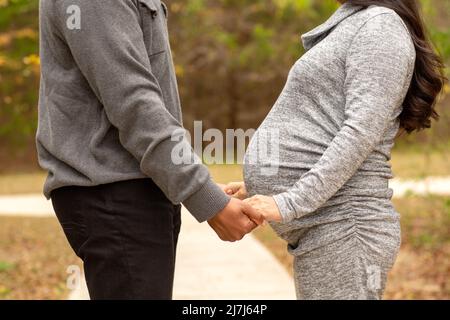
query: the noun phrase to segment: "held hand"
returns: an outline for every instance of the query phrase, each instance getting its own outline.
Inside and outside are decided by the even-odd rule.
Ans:
[[[273,221],[278,222],[282,221],[282,217],[278,207],[273,197],[257,195],[243,201],[253,207],[256,211],[264,216],[267,221]]]
[[[223,189],[225,193],[235,198],[242,200],[247,199],[248,195],[244,182],[232,182],[226,185],[225,185]]]
[[[264,222],[264,217],[251,207],[239,200],[232,198],[227,206],[213,218],[208,221],[208,222],[211,227],[217,234],[221,240],[232,242],[240,240],[247,234],[249,233]]]

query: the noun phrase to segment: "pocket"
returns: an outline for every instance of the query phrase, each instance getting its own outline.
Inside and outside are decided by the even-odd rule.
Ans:
[[[61,222],[62,229],[71,247],[78,257],[82,259],[82,255],[81,250],[83,245],[86,241],[88,237],[86,229],[83,225],[73,222]]]
[[[162,1],[161,0],[161,4],[166,20],[168,20],[168,8],[166,4]]]
[[[158,0],[138,0],[141,5],[139,9],[141,13],[142,26],[146,48],[150,57],[154,55],[160,54],[168,50],[169,44],[167,25],[167,6]]]
[[[146,15],[144,14],[149,14],[152,19],[156,18],[159,12],[158,8],[154,1],[152,0],[138,0],[142,7],[146,8],[147,12],[144,9],[143,14]]]

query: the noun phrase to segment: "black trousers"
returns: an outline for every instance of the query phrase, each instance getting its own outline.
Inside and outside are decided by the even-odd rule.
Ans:
[[[180,212],[181,206],[172,204],[151,179],[144,179],[120,182],[93,187],[64,187],[53,191],[51,195],[53,206],[67,238],[75,253],[83,260],[85,275],[91,299],[141,299],[164,300],[172,299],[176,249],[181,222]]]

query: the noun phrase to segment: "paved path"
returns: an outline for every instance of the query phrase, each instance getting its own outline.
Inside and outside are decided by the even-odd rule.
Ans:
[[[51,202],[46,200],[45,197],[39,194],[29,194],[25,195],[12,195],[10,196],[0,195],[0,216],[3,215],[26,216],[41,217],[54,216],[53,208]]]
[[[284,268],[264,246],[252,236],[248,236],[242,241],[233,244],[220,241],[213,231],[205,224],[198,224],[186,210],[183,216],[183,225],[179,246],[177,267],[175,275],[175,284],[174,295],[175,299],[221,299],[225,300],[244,299],[295,299],[295,293],[293,281]]]
[[[390,182],[390,186],[394,191],[394,197],[402,197],[410,193],[421,195],[431,194],[442,195],[450,195],[450,177],[430,177],[420,180],[408,180],[394,179]]]
[[[222,299],[226,300],[241,299],[295,299],[293,281],[277,260],[252,236],[247,236],[243,241],[233,244],[221,242],[207,225],[196,223],[188,213],[183,211],[183,225],[180,237],[174,294],[174,299]],[[51,203],[40,195],[17,195],[13,196],[0,196],[0,215],[30,216],[39,217],[54,216]],[[444,178],[429,178],[419,181],[392,180],[391,186],[394,190],[394,197],[401,197],[410,193],[419,194],[429,194],[450,195],[450,177]],[[71,294],[70,299],[88,299],[85,285]]]

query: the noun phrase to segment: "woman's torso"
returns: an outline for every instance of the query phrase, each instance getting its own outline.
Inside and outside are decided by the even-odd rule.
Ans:
[[[257,131],[248,148],[244,163],[244,179],[250,195],[259,194],[272,195],[284,192],[292,186],[304,173],[308,172],[321,157],[340,129],[345,119],[345,106],[346,100],[344,90],[346,57],[348,48],[357,30],[357,23],[367,18],[368,10],[385,10],[380,7],[374,7],[353,14],[338,24],[325,37],[302,56],[291,69],[284,89],[270,112]],[[274,224],[278,232],[285,235],[314,227],[321,228],[328,223],[340,221],[348,223],[350,229],[353,218],[374,221],[399,220],[391,203],[392,191],[388,186],[388,180],[392,178],[391,166],[389,162],[394,141],[399,129],[398,115],[402,112],[400,107],[391,116],[391,120],[381,141],[363,163],[352,178],[329,200],[317,211],[286,225]]]

